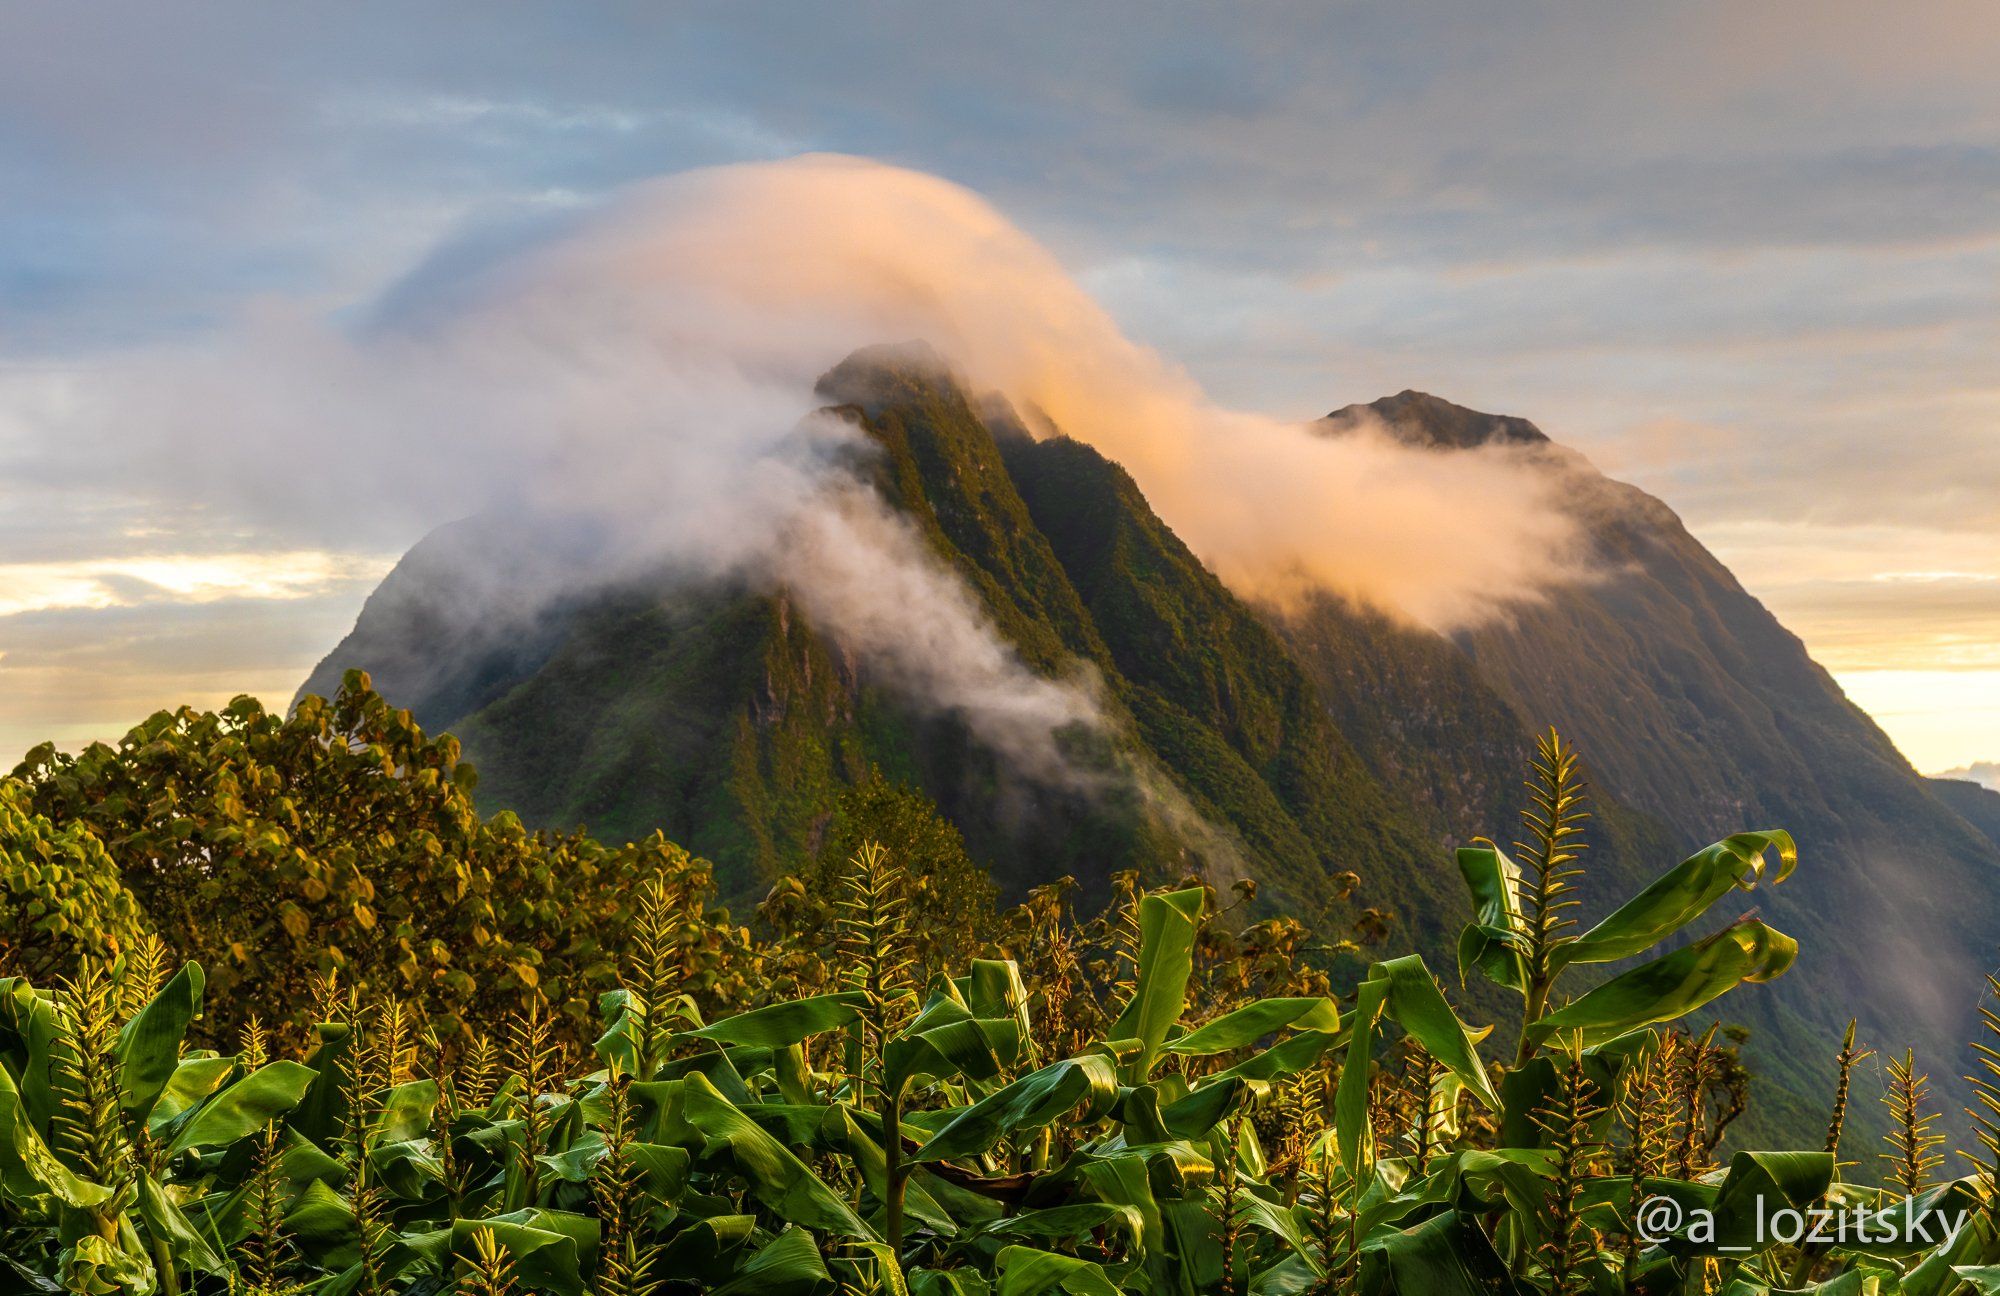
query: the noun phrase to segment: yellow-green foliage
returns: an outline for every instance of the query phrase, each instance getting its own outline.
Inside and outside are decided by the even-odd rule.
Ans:
[[[0,969],[45,981],[73,967],[78,954],[114,956],[146,929],[138,904],[122,882],[118,867],[89,826],[78,822],[58,826],[32,808],[30,787],[14,779],[0,779]]]
[[[1556,888],[1523,898],[1497,849],[1461,853],[1475,920],[1461,948],[1465,963],[1520,996],[1547,995],[1519,1044],[1495,1044],[1416,955],[1354,966],[1355,946],[1255,910],[1255,889],[1123,876],[1102,912],[1080,917],[1058,883],[955,939],[971,957],[939,956],[955,916],[932,905],[895,851],[863,839],[840,868],[782,891],[757,939],[711,908],[707,866],[661,840],[619,852],[473,815],[453,745],[423,735],[358,682],[290,722],[251,709],[161,717],[147,738],[65,759],[43,752],[10,806],[38,840],[105,831],[121,870],[170,942],[230,970],[213,981],[147,933],[102,951],[30,925],[21,961],[70,965],[46,984],[0,977],[0,1283],[105,1296],[480,1292],[601,1296],[842,1293],[1418,1296],[1441,1290],[1563,1295],[1708,1291],[1764,1296],[1818,1277],[1912,1293],[2000,1262],[1990,1218],[1921,1249],[1741,1246],[1759,1196],[1861,1203],[1894,1215],[1908,1191],[1947,1216],[1986,1205],[1991,1171],[1937,1184],[1939,1145],[1912,1062],[1897,1064],[1899,1153],[1882,1188],[1837,1181],[1838,1115],[1828,1149],[1711,1162],[1742,1097],[1731,1053],[1690,1017],[1790,965],[1784,936],[1742,919],[1703,938],[1693,925],[1749,881],[1780,882],[1795,861],[1782,833],[1741,834],[1687,859],[1587,931],[1561,929]],[[1559,827],[1576,805],[1552,738],[1529,872],[1547,878],[1574,863]],[[1720,1237],[1642,1238],[1633,1209],[1656,1192],[1726,1213]],[[1555,977],[1565,961],[1641,962],[1565,999]],[[286,924],[293,908],[324,920],[305,935]],[[1986,1147],[2000,1102],[1984,1084]],[[237,1052],[193,1047],[196,1032]]]
[[[364,995],[390,994],[455,1031],[465,1022],[496,1022],[531,991],[545,995],[573,1032],[585,1029],[598,993],[614,985],[628,918],[640,881],[665,874],[684,901],[685,990],[717,1004],[735,1002],[760,971],[746,932],[708,914],[709,867],[656,834],[645,842],[611,848],[577,833],[530,832],[509,812],[482,818],[470,798],[476,776],[450,735],[433,737],[373,691],[365,674],[352,671],[335,698],[306,697],[288,718],[245,696],[217,712],[161,711],[113,746],[98,743],[73,756],[44,745],[29,754],[0,798],[0,836],[14,928],[41,923],[59,935],[85,931],[100,945],[119,941],[143,919],[178,956],[208,958],[219,1000],[209,1024],[228,1039],[253,1006],[233,992],[252,985],[294,1025],[316,975],[337,969],[344,985]],[[96,842],[115,843],[113,867]]]

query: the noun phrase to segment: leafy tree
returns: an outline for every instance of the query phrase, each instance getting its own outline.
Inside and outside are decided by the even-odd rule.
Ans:
[[[155,714],[114,746],[98,743],[73,756],[40,746],[15,770],[30,807],[60,832],[95,836],[154,929],[179,955],[211,957],[220,1028],[234,1026],[241,984],[296,1018],[315,978],[330,972],[355,990],[401,996],[446,1026],[495,1019],[524,996],[540,992],[580,1024],[615,977],[619,934],[643,878],[666,874],[684,903],[685,990],[726,1002],[756,969],[745,932],[706,912],[708,866],[657,835],[641,844],[609,848],[580,833],[529,832],[511,812],[482,819],[471,800],[476,774],[451,735],[433,737],[374,692],[364,672],[349,672],[335,698],[306,697],[289,717],[244,696],[213,713],[186,708]]]
[[[116,955],[142,933],[145,925],[137,903],[122,882],[117,866],[88,826],[76,822],[60,828],[32,807],[32,788],[12,779],[0,779],[0,969],[45,981],[70,970],[79,954]]]

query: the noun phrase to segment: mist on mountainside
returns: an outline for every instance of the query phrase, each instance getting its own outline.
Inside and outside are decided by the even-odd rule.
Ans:
[[[1047,252],[970,192],[933,177],[849,157],[815,156],[687,173],[635,188],[607,206],[503,238],[485,235],[445,249],[381,300],[339,322],[273,305],[203,353],[139,356],[69,417],[134,472],[196,478],[272,530],[350,537],[358,530],[408,537],[451,519],[490,512],[533,521],[540,539],[517,543],[509,563],[467,572],[466,599],[510,635],[580,588],[660,571],[793,591],[823,628],[928,704],[963,713],[1019,766],[1067,776],[1056,733],[1102,723],[1087,677],[1052,679],[1022,670],[966,595],[853,479],[852,464],[871,450],[843,421],[814,415],[818,377],[859,345],[921,338],[976,390],[1000,392],[1032,427],[1082,438],[1124,465],[1176,532],[1239,593],[1283,601],[1328,588],[1434,630],[1472,626],[1586,576],[1559,488],[1532,446],[1496,446],[1443,454],[1361,428],[1338,440],[1304,436],[1294,423],[1216,407],[1187,375],[1126,337]]]

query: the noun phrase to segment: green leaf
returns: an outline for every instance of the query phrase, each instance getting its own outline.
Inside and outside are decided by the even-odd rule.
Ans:
[[[1132,997],[1108,1033],[1111,1039],[1138,1039],[1143,1047],[1127,1068],[1127,1081],[1137,1083],[1144,1079],[1184,1009],[1186,988],[1191,974],[1194,942],[1203,914],[1204,892],[1196,887],[1177,892],[1143,896],[1140,906],[1141,943],[1137,979]]]
[[[801,1161],[734,1106],[702,1076],[692,1074],[683,1083],[683,1118],[704,1137],[703,1159],[722,1159],[746,1181],[753,1196],[785,1221],[849,1237],[873,1240],[877,1237],[841,1196],[835,1193]]]
[[[0,1187],[5,1189],[0,1195],[18,1201],[48,1193],[69,1207],[87,1209],[103,1203],[110,1195],[109,1188],[83,1180],[58,1160],[28,1117],[27,1107],[6,1067],[0,1065]]]
[[[213,1093],[236,1068],[236,1059],[229,1057],[204,1056],[185,1058],[180,1062],[155,1104],[148,1123],[156,1135],[177,1117],[187,1112]]]
[[[1389,978],[1386,1014],[1413,1036],[1490,1110],[1498,1110],[1501,1103],[1477,1051],[1476,1038],[1483,1038],[1487,1031],[1471,1032],[1448,1004],[1420,956],[1412,955],[1376,964],[1369,975]]]
[[[515,1265],[519,1288],[534,1292],[549,1292],[561,1296],[585,1296],[583,1274],[598,1242],[598,1223],[592,1218],[563,1212],[526,1209],[503,1215],[454,1221],[450,1236],[452,1253],[465,1260],[475,1256],[472,1237],[478,1229],[489,1229]]]
[[[229,1273],[230,1266],[195,1229],[179,1207],[169,1200],[161,1185],[143,1170],[137,1177],[137,1209],[149,1235],[165,1247],[174,1261],[213,1275]]]
[[[121,1062],[120,1107],[136,1121],[145,1119],[175,1073],[187,1028],[199,1013],[204,985],[203,971],[197,963],[188,962],[121,1030],[116,1051]]]
[[[2000,1265],[1992,1266],[1954,1266],[1951,1271],[1961,1281],[1971,1284],[1978,1296],[2000,1296]]]
[[[1042,1128],[1067,1115],[1081,1103],[1087,1106],[1086,1122],[1110,1110],[1118,1098],[1117,1075],[1110,1059],[1094,1053],[1050,1064],[1007,1085],[954,1116],[914,1153],[917,1161],[949,1160],[984,1152],[1009,1135]]]
[[[1796,941],[1757,919],[1741,921],[1702,941],[1626,971],[1530,1026],[1531,1037],[1540,1040],[1558,1032],[1580,1031],[1585,1046],[1603,1043],[1643,1027],[1673,1021],[1697,1010],[1742,983],[1771,981],[1789,968],[1797,955]]]
[[[984,1020],[971,1018],[920,1031],[904,1034],[890,1041],[884,1049],[884,1078],[891,1089],[899,1089],[920,1073],[942,1082],[961,1076],[975,1080],[990,1080],[1016,1061],[1022,1049],[1018,1023],[1010,1017]]]
[[[1498,1253],[1479,1227],[1453,1211],[1434,1216],[1406,1230],[1378,1235],[1363,1243],[1360,1288],[1364,1296],[1494,1296],[1519,1290]]]
[[[1045,1293],[1060,1292],[1073,1296],[1120,1296],[1119,1290],[1109,1279],[1100,1265],[1093,1262],[1019,1246],[1009,1246],[1000,1251],[996,1261],[999,1277],[993,1296],[1041,1296]]]
[[[226,1147],[261,1129],[298,1104],[317,1075],[312,1069],[295,1062],[283,1060],[271,1063],[235,1083],[201,1107],[181,1129],[168,1148],[169,1158],[189,1149]]]
[[[1821,1152],[1741,1152],[1734,1155],[1717,1193],[1713,1209],[1714,1239],[1691,1243],[1684,1235],[1664,1245],[1675,1254],[1745,1254],[1766,1249],[1779,1241],[1762,1223],[1783,1209],[1806,1210],[1821,1201],[1833,1179],[1833,1155]]]
[[[1247,1046],[1281,1030],[1306,1030],[1332,1033],[1340,1029],[1340,1016],[1337,1005],[1331,1000],[1323,997],[1261,999],[1228,1013],[1169,1043],[1165,1050],[1173,1054],[1202,1056],[1226,1052]]]
[[[966,1000],[972,1016],[984,1018],[1014,1017],[1025,1040],[1033,1035],[1028,1009],[1030,995],[1014,960],[972,959],[966,985]]]
[[[1397,1022],[1490,1110],[1499,1111],[1502,1103],[1478,1055],[1474,1036],[1450,1008],[1420,957],[1413,955],[1375,964],[1357,990],[1357,1002],[1350,1024],[1351,1040],[1335,1096],[1337,1143],[1343,1164],[1353,1171],[1359,1164],[1368,1115],[1368,1083],[1377,1023],[1384,1014]]]
[[[821,1259],[813,1234],[805,1229],[791,1227],[761,1248],[742,1264],[734,1277],[712,1289],[713,1296],[743,1296],[753,1292],[758,1296],[808,1296],[831,1285],[832,1278]]]
[[[1788,832],[1775,830],[1738,833],[1707,847],[1677,865],[1583,935],[1558,947],[1555,964],[1613,962],[1642,953],[1686,926],[1733,889],[1751,890],[1761,883],[1776,885],[1790,876],[1797,864],[1796,846]],[[1778,861],[1774,872],[1769,866],[1768,854],[1775,852]]]
[[[1521,944],[1527,939],[1518,900],[1519,867],[1491,842],[1456,850],[1456,862],[1473,900],[1475,919],[1461,934],[1457,953],[1462,984],[1473,966],[1501,986],[1524,992],[1527,978]]]
[[[866,1001],[865,992],[846,991],[777,1003],[723,1019],[699,1029],[678,1033],[675,1038],[708,1040],[720,1043],[778,1049],[800,1042],[812,1036],[844,1028],[858,1019],[857,1007]]]
[[[1254,1105],[1269,1093],[1269,1086],[1263,1081],[1232,1077],[1225,1080],[1207,1083],[1161,1109],[1158,1117],[1166,1130],[1178,1138],[1198,1138],[1212,1129],[1233,1112]]]
[[[1133,1245],[1143,1245],[1144,1222],[1140,1212],[1130,1205],[1108,1202],[1081,1202],[1072,1204],[1028,1211],[994,1222],[985,1230],[992,1234],[1064,1241],[1080,1238],[1097,1230],[1110,1228],[1122,1232]]]

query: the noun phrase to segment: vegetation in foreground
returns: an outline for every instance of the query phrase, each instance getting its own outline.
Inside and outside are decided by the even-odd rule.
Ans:
[[[1522,1013],[1495,1047],[1415,956],[1375,960],[1338,992],[1328,968],[1361,961],[1281,917],[1243,926],[1246,896],[1124,882],[1101,915],[1079,919],[1060,884],[993,918],[991,895],[954,862],[950,830],[880,785],[848,807],[819,869],[777,887],[754,934],[711,908],[706,868],[662,841],[617,850],[472,814],[457,754],[359,687],[295,717],[163,715],[139,741],[70,758],[39,751],[0,792],[0,1286],[99,1293],[758,1292],[1056,1293],[1871,1292],[1927,1296],[2000,1290],[1995,1085],[1975,1079],[1984,1106],[1971,1174],[1947,1179],[1917,1059],[1893,1059],[1889,1155],[1841,1146],[1857,1043],[1845,1041],[1823,1148],[1716,1156],[1744,1093],[1731,1053],[1681,1023],[1738,986],[1783,974],[1797,949],[1756,917],[1690,930],[1735,892],[1783,881],[1796,862],[1785,833],[1744,832],[1690,856],[1588,930],[1574,921],[1583,797],[1575,757],[1553,734],[1543,744],[1520,842],[1458,853],[1472,905],[1457,969],[1517,993]],[[1820,1208],[1866,1223],[1844,1239],[1785,1241],[1761,1219]],[[1678,1229],[1642,1227],[1641,1205],[1664,1198],[1684,1217]],[[2000,1016],[1980,1054],[2000,1062]]]

